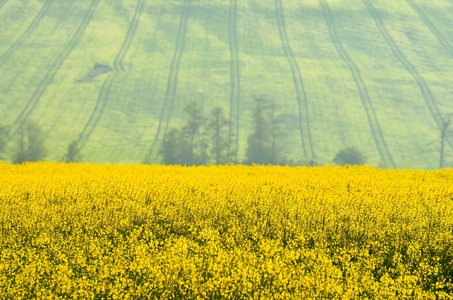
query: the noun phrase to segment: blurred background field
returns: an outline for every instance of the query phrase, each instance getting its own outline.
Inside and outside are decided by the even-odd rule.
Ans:
[[[205,117],[214,106],[221,106],[228,115],[238,142],[238,161],[245,160],[255,98],[264,98],[277,103],[279,115],[284,119],[286,137],[285,147],[293,160],[313,160],[320,164],[329,164],[339,149],[354,145],[363,152],[369,164],[391,167],[432,169],[439,166],[439,123],[442,116],[453,112],[451,104],[453,59],[453,4],[447,0],[426,1],[416,0],[305,0],[246,1],[194,0],[125,0],[119,1],[87,0],[79,1],[31,0],[27,1],[7,0],[0,3],[0,107],[2,123],[16,128],[28,120],[34,120],[43,128],[49,151],[48,160],[60,161],[71,141],[80,140],[84,161],[100,163],[142,163],[148,155],[153,144],[158,148],[166,132],[165,128],[184,124],[184,105],[194,102],[200,106]],[[449,136],[445,156],[446,166],[453,164],[453,140]],[[153,150],[152,163],[160,163],[157,152]],[[303,142],[309,150],[304,154]]]

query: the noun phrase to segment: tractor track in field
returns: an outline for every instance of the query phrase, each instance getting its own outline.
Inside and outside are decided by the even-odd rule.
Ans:
[[[435,122],[440,131],[442,127],[442,115],[438,109],[437,104],[428,84],[420,74],[416,68],[409,60],[401,51],[398,47],[388,31],[387,30],[377,11],[373,5],[369,0],[363,0],[364,3],[369,11],[375,22],[377,27],[380,32],[386,43],[389,47],[394,55],[400,62],[404,67],[409,74],[415,79],[416,83],[420,90],[431,115]],[[453,137],[447,137],[447,141],[450,147],[453,149]]]
[[[83,19],[76,31],[61,53],[57,57],[52,66],[47,72],[44,78],[40,83],[36,89],[26,105],[16,119],[13,124],[13,133],[25,122],[33,111],[39,101],[41,97],[52,80],[54,76],[68,56],[76,46],[86,29],[91,20],[100,0],[93,0],[90,5],[90,6],[85,14]]]
[[[231,85],[230,96],[230,106],[229,129],[229,134],[228,153],[232,153],[230,148],[233,132],[235,133],[235,162],[237,163],[238,158],[239,140],[239,120],[240,88],[240,77],[239,52],[237,38],[237,0],[230,0],[229,21],[229,38],[230,60]],[[233,119],[234,121],[234,129],[233,126]]]
[[[114,81],[119,74],[125,72],[125,69],[123,65],[123,61],[131,45],[136,33],[139,24],[140,18],[144,8],[146,0],[138,0],[135,10],[133,18],[129,26],[128,32],[114,61],[114,66],[115,72],[108,75],[103,84],[99,93],[97,101],[90,117],[81,133],[80,134],[77,143],[81,151],[85,146],[95,129],[103,113],[107,103],[109,94]]]
[[[23,43],[34,31],[39,24],[41,20],[46,14],[49,9],[52,5],[54,1],[55,0],[47,0],[28,27],[22,34],[4,53],[0,55],[0,67],[4,64],[17,49],[21,47]]]
[[[167,88],[157,130],[151,147],[145,159],[147,163],[153,154],[157,157],[158,153],[156,155],[154,152],[159,140],[164,137],[168,128],[174,101],[176,95],[180,62],[184,48],[190,9],[191,0],[184,0],[184,2],[180,20],[176,45],[174,55],[172,60],[167,83]],[[162,123],[165,122],[165,127],[162,131]]]
[[[120,50],[116,58],[115,57],[114,66],[118,73],[120,68],[122,72],[125,72],[125,69],[123,65],[123,61],[126,55],[129,50],[136,33],[139,23],[141,16],[143,12],[146,0],[139,0],[137,4],[133,19],[128,30],[128,32]]]
[[[365,111],[368,119],[371,131],[382,160],[386,166],[391,165],[394,169],[396,167],[391,154],[387,146],[374,109],[370,100],[367,88],[363,80],[359,69],[344,48],[336,30],[333,18],[329,7],[325,0],[319,0],[326,22],[331,39],[338,53],[349,69],[356,85]]]
[[[412,9],[416,12],[419,17],[425,24],[433,34],[442,46],[449,54],[449,55],[453,57],[453,48],[450,44],[449,42],[441,33],[425,14],[413,1],[414,0],[406,0],[406,1]]]
[[[308,101],[300,69],[289,41],[284,14],[282,0],[275,0],[276,13],[276,17],[278,28],[280,38],[285,55],[291,70],[297,98],[299,119],[299,124],[300,136],[304,153],[304,157],[307,158],[307,144],[309,147],[311,152],[310,159],[316,159],[311,136],[308,107]],[[305,126],[303,126],[303,118],[305,118]]]

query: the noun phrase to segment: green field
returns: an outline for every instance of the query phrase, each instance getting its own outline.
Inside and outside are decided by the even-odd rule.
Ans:
[[[330,164],[337,150],[349,146],[356,146],[364,153],[369,164],[400,168],[437,168],[439,159],[440,116],[453,112],[453,0],[304,0],[246,1],[194,0],[64,0],[0,0],[0,108],[2,123],[12,125],[13,130],[29,119],[40,124],[47,138],[48,160],[61,160],[70,142],[79,140],[84,160],[99,163],[140,163],[151,153],[152,161],[158,163],[157,149],[167,128],[184,123],[184,105],[195,100],[207,115],[213,106],[221,105],[230,117],[232,132],[237,134],[240,161],[245,157],[255,98],[262,97],[276,102],[283,117],[289,143],[286,148],[295,160],[314,160],[321,164]],[[453,163],[453,136],[448,139],[445,163],[449,168]]]

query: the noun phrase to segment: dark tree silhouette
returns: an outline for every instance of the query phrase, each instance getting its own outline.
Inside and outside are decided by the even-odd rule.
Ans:
[[[67,152],[65,155],[65,161],[66,163],[75,162],[80,162],[82,158],[80,152],[81,150],[78,144],[77,139],[70,144],[68,146]]]
[[[198,136],[200,133],[203,122],[202,113],[200,109],[195,102],[191,102],[187,104],[184,110],[187,115],[187,120],[186,124],[183,128],[182,131],[184,135],[188,142],[188,161],[187,163],[191,165],[199,163],[195,155],[195,151],[198,145],[196,144]]]
[[[441,142],[440,153],[440,164],[439,168],[442,169],[444,164],[444,155],[445,141],[449,132],[449,128],[451,124],[452,120],[451,114],[447,116],[441,118],[441,133],[440,138]]]
[[[166,134],[163,141],[160,151],[163,156],[163,163],[169,165],[185,165],[189,164],[190,159],[188,150],[189,146],[182,130],[177,128],[171,128]]]
[[[336,154],[334,159],[334,163],[341,166],[348,165],[364,165],[365,163],[365,158],[363,154],[358,150],[354,147],[348,147],[348,148],[341,150]]]
[[[229,122],[224,115],[223,110],[220,106],[212,108],[211,112],[207,130],[211,141],[211,154],[216,164],[224,164],[228,163],[232,161],[232,153],[228,153],[229,145],[229,136],[228,138],[229,130]]]
[[[17,132],[18,140],[17,150],[13,158],[13,162],[19,164],[25,162],[35,162],[44,160],[47,154],[47,150],[45,146],[44,137],[41,128],[35,123],[29,120],[19,127]]]
[[[248,140],[247,158],[244,163],[249,165],[253,163],[260,164],[278,164],[281,159],[282,149],[282,144],[279,138],[280,128],[280,121],[276,114],[276,110],[275,105],[261,98],[255,99],[256,104],[253,116],[253,132],[249,135]]]
[[[5,126],[0,126],[0,157],[4,152],[7,144],[9,133],[9,127]]]
[[[193,101],[186,106],[184,110],[187,116],[187,120],[182,129],[177,128],[173,128],[168,131],[164,137],[160,150],[160,154],[162,154],[164,164],[175,165],[198,165],[207,164],[209,157],[207,151],[208,146],[202,133],[203,120],[201,110]]]

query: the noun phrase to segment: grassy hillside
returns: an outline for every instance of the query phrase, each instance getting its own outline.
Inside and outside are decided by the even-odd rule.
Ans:
[[[129,0],[117,1],[95,0],[73,1],[39,0],[2,0],[0,4],[0,105],[2,123],[13,125],[13,131],[29,118],[38,121],[46,134],[50,160],[61,160],[69,143],[78,139],[85,160],[92,162],[140,163],[149,155],[154,162],[158,162],[159,143],[169,127],[181,125],[184,120],[183,106],[195,100],[207,114],[213,106],[222,105],[230,117],[233,133],[237,133],[239,158],[244,159],[255,97],[263,97],[278,103],[280,113],[284,117],[289,144],[286,148],[294,159],[312,159],[323,164],[331,163],[337,150],[352,145],[361,149],[371,164],[401,168],[434,168],[438,166],[439,146],[439,115],[452,113],[453,27],[453,3],[448,0],[427,1],[417,0],[276,0],[272,1],[168,0]],[[446,150],[446,166],[453,164],[453,136]]]

